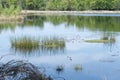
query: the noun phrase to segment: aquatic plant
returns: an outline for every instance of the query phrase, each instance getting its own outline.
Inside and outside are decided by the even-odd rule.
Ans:
[[[43,53],[44,52],[49,52],[52,53],[50,52],[54,53],[64,51],[65,45],[65,41],[54,37],[55,38],[51,37],[53,38],[47,38],[49,37],[45,38],[35,39],[31,37],[22,37],[18,38],[15,38],[11,39],[11,48],[15,50],[15,53],[17,50],[17,52],[29,54],[35,51],[36,53],[38,51]]]
[[[115,42],[115,38],[106,39],[108,38],[104,39],[99,39],[101,40],[97,39],[89,40],[84,40],[85,42],[94,43],[109,43],[107,42],[114,43]]]
[[[64,48],[65,47],[65,43],[64,39],[60,39],[55,37],[51,38],[45,38],[40,41],[40,45],[41,47],[50,49],[51,48],[56,48],[56,49],[60,48]]]
[[[74,67],[75,72],[76,71],[83,70],[83,69],[82,65],[76,64]]]
[[[85,42],[96,43],[105,43],[110,41],[108,40],[99,40],[96,39],[92,40],[85,40]]]
[[[34,49],[38,49],[39,47],[39,41],[36,39],[35,39],[28,37],[24,37],[20,38],[16,38],[11,40],[11,44],[12,48],[18,49],[21,50],[29,50],[29,51]]]

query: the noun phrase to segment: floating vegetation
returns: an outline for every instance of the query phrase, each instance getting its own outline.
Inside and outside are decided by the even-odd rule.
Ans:
[[[83,68],[82,65],[77,64],[74,66],[74,70],[77,71],[81,70],[82,72]]]
[[[20,38],[16,38],[11,40],[11,44],[12,48],[16,49],[17,50],[18,50],[27,51],[25,50],[30,51],[35,50],[39,48],[39,41],[35,39],[28,37],[24,37]]]
[[[105,38],[103,39],[99,39],[101,40],[97,39],[89,40],[85,40],[85,42],[94,43],[110,43],[108,42],[113,43],[115,42],[115,38],[111,38],[109,39]]]
[[[1,64],[0,67],[0,80],[52,80],[52,78],[51,77],[47,77],[42,73],[41,72],[38,68],[39,67],[37,67],[30,63],[25,61],[18,61],[12,60],[10,61],[5,64]]]
[[[62,72],[64,69],[63,65],[58,65],[56,68],[57,73],[58,72]]]
[[[110,41],[108,40],[99,40],[95,39],[97,40],[85,40],[85,42],[94,43],[105,43]]]

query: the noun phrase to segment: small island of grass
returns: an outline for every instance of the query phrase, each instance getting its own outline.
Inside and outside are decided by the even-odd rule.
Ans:
[[[41,47],[46,48],[64,48],[65,46],[65,41],[63,40],[61,40],[57,38],[46,38],[42,40],[41,39],[40,45]]]
[[[115,42],[115,38],[109,38],[111,39],[105,38],[101,38],[103,39],[94,39],[88,40],[84,40],[85,42],[94,43],[109,43],[107,42],[114,43]]]
[[[32,38],[30,37],[22,37],[20,38],[15,38],[11,40],[11,47],[16,50],[22,51],[26,52],[24,51],[30,51],[28,52],[35,50],[40,50],[45,49],[50,50],[54,49],[52,50],[56,49],[54,50],[63,49],[65,48],[65,41],[63,40],[61,40],[57,38],[42,38],[41,40]]]
[[[40,48],[39,47],[39,41],[32,38],[27,37],[23,37],[21,38],[16,38],[11,40],[11,44],[12,48],[14,48],[18,50],[26,50],[30,51],[31,50]]]

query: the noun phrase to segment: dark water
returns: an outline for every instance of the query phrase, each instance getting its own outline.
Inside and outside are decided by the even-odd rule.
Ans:
[[[47,16],[49,15],[39,16],[30,16],[26,17],[24,22],[20,23],[0,23],[0,56],[5,55],[9,55],[4,57],[1,61],[2,62],[6,62],[12,59],[21,60],[21,59],[26,60],[28,60],[34,64],[41,67],[41,71],[43,71],[46,75],[50,75],[51,76],[57,80],[63,80],[63,78],[66,80],[119,80],[120,72],[120,14],[101,14],[100,16],[96,14],[83,14],[81,15],[59,15],[51,16],[53,15]],[[44,37],[53,37],[64,38],[65,40],[66,45],[64,49],[60,50],[47,50],[49,49],[30,51],[32,52],[22,51],[17,51],[12,49],[11,46],[11,39],[17,37],[21,37],[23,36],[27,36],[35,38],[40,39]],[[83,40],[94,39],[100,39],[104,37],[113,38],[114,36],[115,42],[113,43],[110,42],[106,43],[88,43]],[[57,66],[62,66],[64,70],[60,71],[56,71]],[[75,69],[76,65],[80,65],[79,67],[83,66],[82,67],[82,69],[76,71]]]

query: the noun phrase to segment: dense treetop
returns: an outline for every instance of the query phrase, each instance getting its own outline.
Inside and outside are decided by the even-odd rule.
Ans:
[[[13,7],[14,5],[14,8],[21,7],[21,9],[28,10],[120,10],[120,0],[0,0],[0,10],[3,8],[10,8],[11,6]]]

